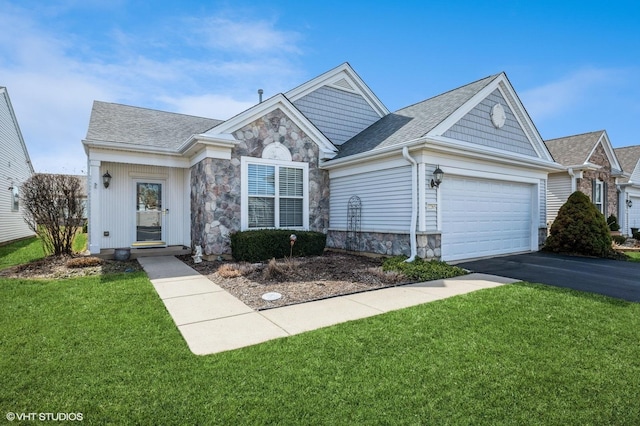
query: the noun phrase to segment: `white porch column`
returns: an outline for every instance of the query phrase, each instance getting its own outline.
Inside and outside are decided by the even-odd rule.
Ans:
[[[99,254],[101,247],[101,228],[102,230],[101,217],[100,202],[102,187],[100,168],[101,162],[97,160],[89,160],[89,181],[88,186],[89,208],[88,224],[89,236],[89,250],[91,254]]]

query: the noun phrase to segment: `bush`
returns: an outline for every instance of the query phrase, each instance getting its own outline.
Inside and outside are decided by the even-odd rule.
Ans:
[[[625,236],[617,235],[613,236],[612,235],[612,239],[616,244],[621,245],[625,243],[627,239]]]
[[[274,258],[278,259],[281,258],[289,257],[291,252],[293,256],[299,257],[304,256],[321,255],[324,251],[326,243],[326,235],[322,233],[309,231],[275,230],[255,230],[251,231],[242,231],[234,233],[230,236],[232,253],[235,260],[240,261],[256,262],[265,261]],[[290,238],[291,234],[295,234],[297,238],[292,250],[291,251]]]
[[[615,232],[620,230],[620,226],[619,224],[616,216],[612,214],[607,219],[607,224],[610,230]]]
[[[603,214],[598,211],[587,195],[577,190],[570,196],[565,204],[560,209],[556,218],[551,227],[550,234],[545,243],[544,250],[560,253],[578,254],[601,257],[607,257],[612,255],[612,241],[609,228]]]
[[[433,260],[427,261],[421,258],[417,258],[412,262],[405,262],[406,257],[401,256],[397,256],[385,260],[382,267],[383,271],[395,271],[401,273],[412,280],[421,281],[428,281],[447,278],[451,278],[467,274],[465,270],[459,267],[449,265],[445,262]]]

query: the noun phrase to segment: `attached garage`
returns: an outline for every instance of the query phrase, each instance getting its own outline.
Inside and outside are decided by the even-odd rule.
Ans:
[[[442,260],[449,261],[528,251],[532,248],[533,223],[535,217],[534,204],[534,185],[524,183],[454,176],[447,176],[446,183],[441,187],[442,225]]]
[[[630,228],[640,228],[640,197],[636,197],[630,196],[629,199],[632,204],[628,211],[628,219],[629,233],[631,233]]]

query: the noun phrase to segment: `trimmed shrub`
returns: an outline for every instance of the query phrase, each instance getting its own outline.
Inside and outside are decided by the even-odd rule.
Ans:
[[[295,257],[319,255],[323,254],[326,243],[326,235],[320,232],[306,231],[282,230],[269,230],[257,230],[236,232],[231,235],[231,243],[232,255],[235,260],[240,261],[256,262],[265,261],[274,258],[278,259],[282,258],[289,257],[291,252]],[[291,251],[290,238],[291,234],[295,234],[297,238],[292,251]]]
[[[612,239],[616,244],[621,245],[625,243],[627,239],[625,236],[618,235],[614,235],[613,237],[612,235]]]
[[[465,270],[459,267],[449,265],[443,261],[431,260],[428,261],[421,258],[417,258],[412,262],[404,262],[407,258],[403,256],[395,256],[384,261],[382,267],[383,271],[395,271],[401,273],[410,279],[420,281],[428,281],[447,278],[451,278],[467,274]]]
[[[550,234],[545,243],[544,250],[560,253],[578,254],[590,256],[607,257],[612,255],[612,241],[609,228],[603,214],[598,211],[587,195],[577,190],[570,196],[565,204],[560,209],[556,218],[551,227]]]
[[[619,224],[616,216],[612,214],[607,219],[607,224],[610,230],[615,232],[620,230],[620,226]]]

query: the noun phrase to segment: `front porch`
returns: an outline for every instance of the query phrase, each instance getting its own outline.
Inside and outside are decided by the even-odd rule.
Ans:
[[[171,256],[188,255],[192,252],[190,248],[180,245],[176,245],[172,246],[143,248],[130,248],[130,259],[136,259],[141,257],[160,256]],[[99,254],[95,254],[93,255],[102,259],[112,260],[115,258],[114,254],[116,249],[102,249]]]

